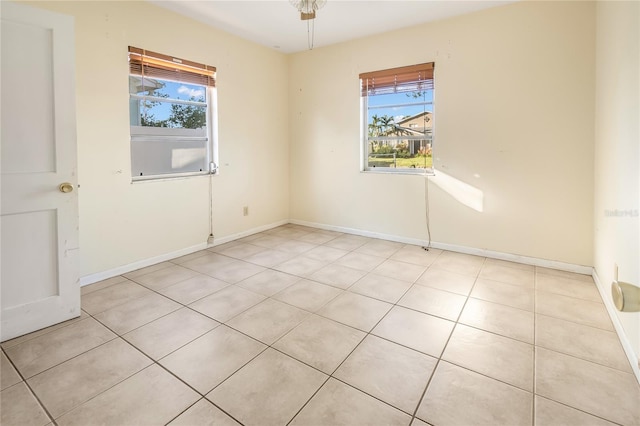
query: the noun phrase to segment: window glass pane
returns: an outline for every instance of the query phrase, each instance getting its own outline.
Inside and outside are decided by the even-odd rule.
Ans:
[[[130,125],[134,126],[157,127],[196,129],[206,127],[206,106],[189,105],[145,99],[136,99],[132,98],[130,101]]]
[[[174,99],[191,101],[206,102],[206,87],[198,85],[158,79],[144,78],[137,76],[131,75],[129,79],[130,93],[140,95],[152,96],[170,99]]]
[[[367,162],[367,167],[372,168],[388,168],[423,169],[432,167],[432,160],[431,139],[393,140],[383,140],[369,141],[369,151]]]
[[[407,92],[367,96],[367,131],[368,153],[367,168],[432,168],[433,90]]]
[[[200,141],[174,139],[170,140],[135,140],[131,142],[132,173],[133,179],[146,176],[206,171],[208,166],[207,163],[207,152],[206,141]]]

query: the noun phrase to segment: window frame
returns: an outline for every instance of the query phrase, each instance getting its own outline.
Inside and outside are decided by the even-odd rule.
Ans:
[[[138,77],[173,83],[184,83],[204,89],[206,93],[205,102],[140,95],[131,92],[131,86],[129,90],[129,109],[133,100],[150,100],[173,104],[190,105],[205,107],[205,126],[197,129],[144,126],[129,125],[130,131],[131,179],[132,183],[148,181],[154,181],[214,174],[218,174],[218,143],[217,90],[215,84],[215,76],[216,68],[136,48],[129,46],[129,57],[130,67],[128,76]],[[134,154],[134,145],[138,142],[168,142],[176,143],[193,142],[204,142],[205,152],[203,169],[196,171],[163,173],[159,174],[137,175],[133,172]],[[150,65],[157,74],[148,76],[144,72],[145,66],[149,64],[144,61],[149,58]],[[132,55],[135,55],[135,61],[141,72],[133,72]],[[172,79],[171,75],[186,76],[186,78]]]
[[[431,124],[430,139],[431,148],[432,150],[435,138],[435,80],[434,75],[435,63],[430,63],[420,64],[364,73],[359,75],[360,89],[360,171],[364,173],[378,173],[387,174],[434,175],[433,156],[433,150],[431,155],[432,161],[431,167],[419,168],[404,167],[400,168],[392,167],[369,167],[369,148],[371,140],[369,137],[369,107],[368,100],[370,95],[368,87],[364,87],[363,79],[367,82],[374,77],[386,80],[383,87],[387,88],[392,87],[396,83],[390,83],[390,80],[397,75],[401,75],[404,71],[405,77],[414,73],[416,69],[426,68],[430,68],[430,73],[425,77],[424,81],[431,86],[428,90],[432,91],[432,98],[431,102],[420,102],[421,105],[431,105],[431,112],[433,123]],[[411,84],[423,81],[419,79],[408,79],[398,79],[400,84]],[[389,139],[406,140],[412,139],[403,138],[398,135]],[[425,129],[425,138],[419,139],[427,139],[427,133]],[[410,100],[407,104],[411,104]]]

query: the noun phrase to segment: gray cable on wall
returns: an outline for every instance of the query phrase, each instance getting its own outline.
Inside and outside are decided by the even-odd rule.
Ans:
[[[425,173],[424,177],[425,193],[425,218],[428,240],[428,245],[421,247],[428,251],[431,247],[431,234],[430,229],[429,206],[429,200],[428,183],[429,179],[427,174]]]

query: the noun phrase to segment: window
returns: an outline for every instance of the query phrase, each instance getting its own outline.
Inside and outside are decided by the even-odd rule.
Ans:
[[[434,114],[433,110],[434,88],[434,63],[422,64],[360,74],[361,92],[361,110],[363,155],[362,166],[363,171],[414,172],[432,172],[432,154]]]
[[[215,173],[216,153],[214,149],[215,131],[215,68],[213,67],[152,52],[129,46],[129,72],[131,155],[132,180],[140,180]]]

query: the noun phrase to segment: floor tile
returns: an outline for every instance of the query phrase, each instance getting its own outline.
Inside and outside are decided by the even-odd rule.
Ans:
[[[219,253],[233,258],[240,259],[246,259],[246,258],[262,252],[266,250],[265,248],[256,245],[243,243],[240,243],[233,246],[217,251]]]
[[[269,235],[265,234],[251,241],[251,244],[264,247],[273,249],[279,244],[281,244],[287,241],[287,238],[285,238],[273,235]]]
[[[614,424],[607,421],[559,403],[547,399],[536,395],[535,400],[535,426],[555,426],[559,425],[574,426],[614,426]]]
[[[244,260],[251,263],[265,267],[273,267],[297,256],[293,253],[289,253],[277,250],[271,249],[266,249],[261,252],[248,257]]]
[[[35,376],[27,381],[42,403],[47,407],[51,415],[55,418],[60,416],[131,376],[152,363],[150,359],[121,339],[115,339]]]
[[[310,233],[308,231],[301,229],[289,227],[285,225],[286,226],[281,226],[265,232],[269,233],[268,234],[277,236],[282,237],[288,239],[294,239],[302,237]]]
[[[146,287],[156,291],[198,275],[198,273],[192,270],[177,265],[173,265],[156,271],[133,278],[134,281],[145,286]]]
[[[331,378],[326,383],[293,420],[290,425],[306,426],[311,425],[350,426],[357,425],[379,426],[386,425],[407,425],[411,419],[410,416],[388,405],[337,380]]]
[[[301,279],[296,283],[273,296],[273,299],[278,300],[305,310],[311,312],[316,311],[342,293],[340,289],[309,280]]]
[[[369,335],[362,342],[337,370],[333,376],[363,391],[412,415],[419,402],[423,392],[436,365],[437,359],[424,354],[377,337]]]
[[[81,286],[81,295],[83,295],[112,286],[112,285],[124,282],[129,281],[128,279],[122,276],[114,276],[116,277],[109,278],[92,284]]]
[[[204,394],[212,389],[261,352],[266,346],[261,343],[225,326],[220,326],[215,329],[177,350],[160,361],[162,365],[200,392]]]
[[[305,277],[309,276],[323,267],[328,263],[303,256],[297,256],[274,267],[274,269],[287,273],[301,277]]]
[[[395,278],[411,283],[415,282],[425,271],[426,267],[409,263],[393,260],[387,260],[375,268],[373,272],[379,275]]]
[[[431,265],[442,252],[441,250],[435,249],[430,249],[427,251],[420,246],[412,245],[406,245],[391,256],[390,259],[418,265],[427,267]]]
[[[81,296],[81,301],[82,309],[91,315],[95,315],[122,304],[140,297],[152,294],[152,291],[136,283],[129,281],[113,285],[103,289]]]
[[[366,272],[344,266],[333,264],[329,264],[309,276],[309,278],[322,283],[343,289],[345,289],[351,286],[366,274]]]
[[[455,323],[450,321],[397,306],[392,309],[378,325],[373,329],[372,334],[376,335],[435,357],[440,357],[445,346],[454,327]]]
[[[533,391],[533,369],[534,349],[532,345],[462,325],[458,323],[443,354],[442,359],[462,367],[466,368],[529,391]]]
[[[318,245],[296,240],[288,240],[284,242],[273,247],[278,250],[298,255],[310,251]]]
[[[239,423],[238,423],[206,399],[202,399],[195,404],[171,422],[168,424],[172,426],[239,426]]]
[[[365,336],[364,332],[316,315],[312,315],[275,343],[273,347],[293,357],[330,375],[352,351]]]
[[[411,424],[411,426],[430,426],[430,425],[417,418],[414,418]]]
[[[310,258],[324,262],[333,262],[337,260],[345,255],[349,253],[348,251],[321,245],[316,247],[309,251],[305,253],[305,256]]]
[[[482,257],[465,254],[451,252],[449,251],[444,251],[434,262],[431,266],[460,274],[477,276],[484,262],[484,258]]]
[[[0,424],[10,426],[14,425],[27,426],[43,426],[49,424],[50,420],[42,407],[37,401],[24,382],[21,382],[1,391],[0,394]]]
[[[265,299],[265,296],[253,292],[236,286],[229,286],[211,295],[197,301],[188,306],[203,314],[220,322],[225,322],[235,316]]]
[[[132,424],[165,424],[191,405],[199,398],[198,394],[157,365],[152,365],[61,417],[57,421],[60,426],[72,425],[105,424],[117,425]]]
[[[142,268],[136,270],[122,275],[128,279],[132,279],[140,276],[146,274],[163,269],[174,265],[169,261],[165,262],[162,262]]]
[[[352,252],[342,257],[335,262],[336,264],[363,271],[370,272],[385,261],[385,258],[356,252]]]
[[[22,379],[7,357],[5,356],[4,352],[0,352],[0,390],[3,390],[20,382]]]
[[[518,309],[507,306],[470,298],[467,302],[460,317],[459,322],[470,326],[532,344],[534,343],[534,313]]]
[[[268,349],[207,395],[208,399],[244,424],[277,425],[287,424],[325,381],[328,377],[322,373],[272,349]]]
[[[590,283],[594,281],[591,275],[581,274],[571,272],[548,268],[541,267],[535,266],[536,274],[537,275],[543,274],[548,275],[552,275],[571,279],[583,281]]]
[[[227,322],[229,326],[258,340],[268,345],[270,345],[305,319],[310,313],[290,305],[272,299],[268,299],[251,308]]]
[[[265,270],[263,267],[243,261],[235,260],[234,261],[225,265],[219,267],[209,272],[208,275],[226,282],[233,284],[257,274]]]
[[[405,293],[411,286],[411,283],[373,273],[369,273],[348,289],[351,292],[392,303],[396,303]]]
[[[538,347],[536,351],[536,393],[542,396],[619,424],[640,424],[640,409],[638,403],[640,399],[640,389],[634,375]]]
[[[328,318],[367,332],[371,330],[390,309],[393,305],[367,297],[347,292],[345,292],[318,311],[318,314]]]
[[[479,278],[502,282],[509,284],[516,285],[528,288],[534,288],[534,278],[535,274],[534,271],[514,268],[506,266],[498,265],[494,263],[490,263],[484,265],[480,273]]]
[[[336,238],[336,236],[326,234],[318,232],[311,232],[311,233],[301,236],[297,238],[298,240],[315,244],[323,244]]]
[[[199,258],[200,257],[211,254],[210,250],[204,250],[196,251],[196,252],[188,254],[188,255],[181,256],[177,258],[171,259],[171,262],[175,264],[182,264],[188,261]]]
[[[441,361],[437,368],[416,414],[418,418],[435,425],[484,425],[488,426],[503,425],[531,425],[533,397],[531,393],[522,390],[454,365]]]
[[[537,313],[582,324],[599,328],[606,330],[613,331],[613,326],[603,303],[599,303],[556,294],[542,291],[536,291],[536,302],[535,309]]]
[[[355,249],[356,252],[380,257],[388,258],[400,250],[406,244],[395,242],[378,239],[374,239],[370,241]]]
[[[328,242],[324,244],[326,246],[340,249],[349,251],[354,250],[363,245],[369,240],[368,238],[354,235],[344,234],[345,235],[339,236]]]
[[[28,378],[115,338],[117,336],[91,317],[68,326],[27,341],[6,350],[7,355],[24,377]]]
[[[118,334],[124,334],[161,317],[180,308],[180,304],[156,293],[150,295],[135,299],[103,312],[95,316],[96,319]]]
[[[182,308],[132,331],[122,337],[150,357],[157,360],[165,356],[211,330],[219,325],[219,323],[188,308]]]
[[[476,279],[474,275],[467,275],[449,271],[431,266],[415,283],[421,285],[455,293],[466,296],[470,293]]]
[[[207,275],[211,275],[218,269],[237,261],[235,259],[216,253],[210,253],[210,254],[190,260],[181,264],[182,266]]]
[[[485,266],[489,264],[502,266],[514,268],[529,271],[535,271],[535,266],[527,264],[520,263],[509,261],[497,259],[487,258],[485,262]]]
[[[536,277],[536,290],[540,290],[586,300],[597,302],[602,302],[602,299],[593,281],[589,282],[571,279],[558,276],[542,274],[538,274]]]
[[[402,306],[454,321],[458,318],[467,298],[460,295],[419,285],[413,285],[400,300],[397,305]]]
[[[269,269],[268,269],[244,280],[238,283],[237,285],[265,296],[271,296],[280,291],[290,286],[301,279],[300,277]]]
[[[231,284],[205,275],[199,275],[162,289],[158,291],[165,296],[185,305],[192,303],[202,298],[220,290]]]
[[[541,347],[570,355],[623,371],[631,373],[632,371],[617,334],[613,332],[541,315],[536,315],[536,345]]]
[[[471,297],[505,305],[529,311],[534,311],[535,290],[515,285],[507,284],[495,281],[479,278],[476,282],[471,293]]]

